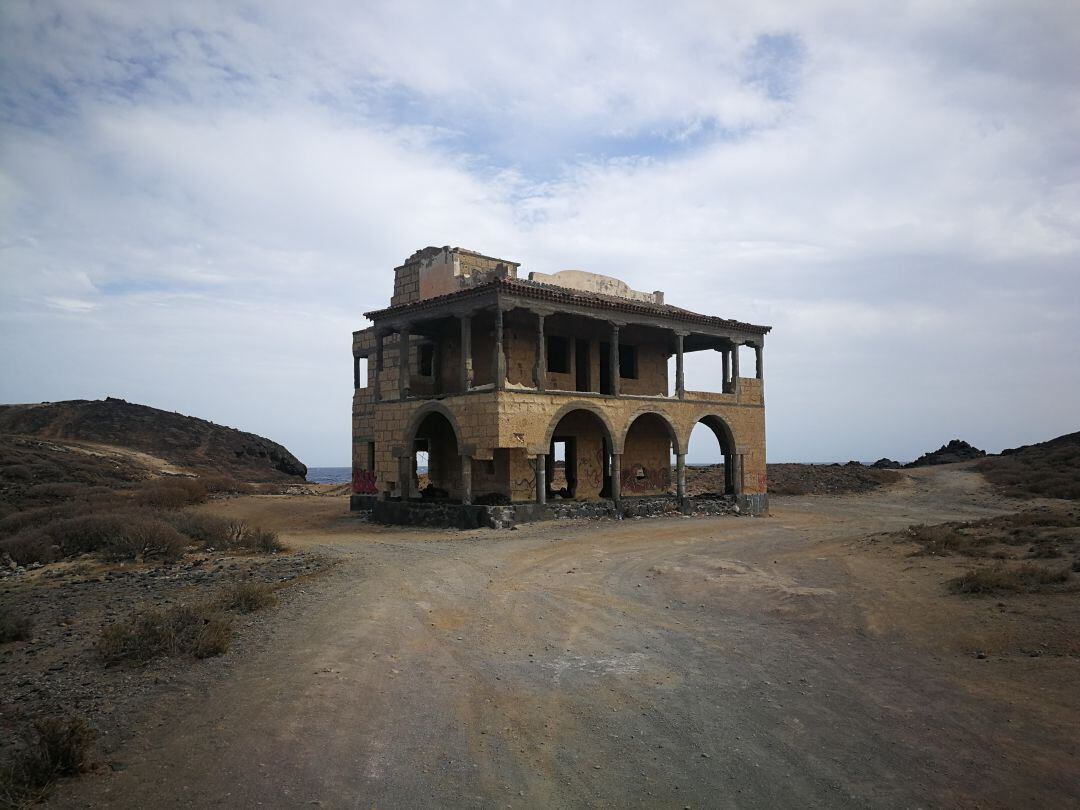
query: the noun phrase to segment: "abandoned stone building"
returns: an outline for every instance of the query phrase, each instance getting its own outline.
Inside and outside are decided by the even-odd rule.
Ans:
[[[759,515],[767,508],[763,368],[764,338],[770,328],[691,312],[665,303],[663,292],[638,292],[615,278],[576,271],[518,276],[519,264],[458,248],[420,249],[396,269],[391,306],[365,314],[373,326],[353,333],[353,507],[374,509],[377,520],[451,525],[485,525],[485,509],[500,507],[512,522],[599,508],[613,514],[665,511],[698,511],[685,495],[685,459],[692,429],[701,422],[715,435],[724,463],[724,490],[711,498],[732,511]],[[707,391],[686,390],[683,359],[688,352],[719,352],[717,379]],[[425,465],[427,484],[420,486]]]

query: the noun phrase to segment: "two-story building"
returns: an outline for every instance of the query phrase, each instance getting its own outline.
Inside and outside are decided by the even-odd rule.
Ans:
[[[365,314],[373,325],[353,334],[354,377],[353,422],[354,504],[372,505],[372,501],[511,504],[609,500],[617,510],[627,498],[668,496],[681,505],[685,499],[685,458],[692,429],[701,422],[715,434],[724,462],[724,492],[744,513],[759,514],[767,508],[763,366],[764,338],[771,328],[697,313],[666,304],[662,292],[638,292],[614,278],[576,271],[518,277],[519,264],[458,248],[428,247],[413,254],[396,272],[391,306]],[[709,392],[685,389],[684,355],[705,350],[722,354],[721,373]],[[427,487],[420,492],[417,456],[426,460]],[[740,351],[753,364],[748,370],[740,364]]]

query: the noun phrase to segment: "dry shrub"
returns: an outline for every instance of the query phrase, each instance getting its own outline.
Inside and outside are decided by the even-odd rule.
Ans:
[[[27,616],[7,605],[0,605],[0,644],[14,641],[30,639],[32,630],[32,623]]]
[[[221,609],[241,613],[250,613],[274,605],[277,599],[273,588],[266,583],[258,582],[245,582],[230,584],[224,588],[215,601],[216,605]]]
[[[207,487],[200,481],[189,478],[163,478],[149,481],[143,484],[136,494],[136,502],[141,505],[167,509],[174,509],[205,502],[208,497]]]
[[[215,548],[220,549],[227,548],[234,538],[236,522],[219,516],[184,510],[168,514],[166,518],[173,527],[193,540],[207,548]]]
[[[1068,567],[1054,568],[1030,564],[1012,566],[998,564],[992,567],[972,570],[949,581],[948,586],[953,593],[970,594],[1057,592],[1077,591],[1076,583],[1070,583],[1071,573]]]
[[[243,530],[238,546],[261,553],[276,553],[285,549],[278,539],[277,535],[274,531],[257,527]]]
[[[34,563],[46,563],[54,561],[59,555],[51,537],[43,531],[38,529],[26,529],[12,536],[0,540],[0,555],[8,555],[17,565],[28,565]]]
[[[252,486],[233,477],[226,474],[209,474],[199,477],[201,481],[209,493],[219,493],[242,494],[252,492]]]
[[[86,514],[86,509],[82,505],[74,503],[64,503],[45,507],[39,507],[20,510],[0,519],[0,537],[10,536],[28,528],[41,528],[54,521],[66,518],[76,517]]]
[[[232,632],[228,618],[208,605],[179,605],[165,610],[151,609],[135,616],[130,621],[112,624],[103,630],[97,644],[98,653],[107,664],[128,661],[142,663],[163,655],[190,655],[196,658],[205,658],[220,654],[227,649]]]
[[[82,717],[66,714],[48,716],[35,721],[32,732],[24,744],[16,753],[11,762],[0,770],[0,805],[11,807],[22,807],[44,798],[57,778],[76,775],[86,771],[90,765],[90,753],[96,734]]]
[[[135,517],[125,523],[121,532],[100,550],[101,555],[109,559],[116,560],[141,558],[146,559],[161,559],[169,561],[179,560],[190,540],[167,523],[149,518]]]

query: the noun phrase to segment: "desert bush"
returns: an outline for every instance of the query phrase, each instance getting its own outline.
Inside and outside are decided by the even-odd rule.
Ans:
[[[36,720],[25,744],[17,750],[11,762],[0,769],[0,806],[21,807],[44,798],[53,783],[60,777],[77,775],[89,769],[91,750],[96,734],[83,718],[68,714],[50,715]]]
[[[233,611],[241,613],[250,613],[276,604],[277,598],[272,587],[265,583],[259,582],[244,582],[230,584],[223,589],[215,600],[215,604],[223,610]]]
[[[193,540],[208,548],[225,549],[232,543],[236,533],[236,522],[219,516],[186,510],[182,510],[167,514],[165,518],[173,527]]]
[[[282,551],[284,547],[280,542],[277,535],[274,531],[257,527],[243,530],[238,546],[261,553],[276,553]]]
[[[151,609],[135,616],[131,620],[110,625],[103,630],[97,644],[98,655],[107,663],[127,661],[141,663],[163,655],[190,655],[196,658],[205,658],[220,654],[227,649],[232,631],[228,618],[209,605],[180,605],[165,610]]]
[[[31,637],[32,623],[28,616],[7,605],[0,605],[0,644],[21,640],[25,640]]]
[[[948,586],[953,593],[968,594],[1020,593],[1056,591],[1060,592],[1076,590],[1075,583],[1070,583],[1071,573],[1068,567],[1054,568],[1026,563],[1015,566],[998,564],[993,567],[971,570],[949,581]]]
[[[107,559],[117,560],[137,558],[175,560],[181,556],[189,543],[189,538],[167,523],[150,518],[132,517],[123,523],[121,532],[112,537],[110,541],[99,549],[99,553]]]
[[[167,509],[175,509],[207,501],[208,495],[207,487],[201,482],[190,478],[162,478],[145,482],[136,493],[136,502],[141,505]]]
[[[0,540],[0,554],[7,554],[17,565],[28,565],[34,563],[46,563],[51,562],[58,558],[58,551],[50,536],[40,529],[26,529],[16,534]]]
[[[200,477],[200,480],[209,493],[247,493],[252,491],[252,486],[233,477],[226,474],[208,474]]]
[[[10,536],[28,528],[41,528],[56,520],[84,515],[86,511],[82,506],[74,503],[64,503],[56,505],[26,509],[22,509],[7,516],[0,520],[0,537]]]

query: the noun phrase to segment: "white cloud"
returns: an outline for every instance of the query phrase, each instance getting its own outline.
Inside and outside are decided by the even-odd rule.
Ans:
[[[586,269],[618,275],[640,289],[664,288],[672,304],[776,326],[767,351],[770,453],[778,459],[911,456],[956,434],[994,448],[1073,430],[1080,387],[1075,317],[1080,251],[1080,75],[1077,12],[1067,4],[977,5],[903,4],[887,12],[859,4],[675,4],[549,5],[342,4],[303,14],[283,3],[224,10],[215,4],[6,3],[0,53],[5,78],[0,176],[0,335],[7,350],[0,400],[115,394],[265,432],[316,465],[348,459],[349,332],[390,296],[392,266],[425,244],[457,244],[525,262],[526,270]],[[695,358],[690,372],[713,373],[705,358]]]

